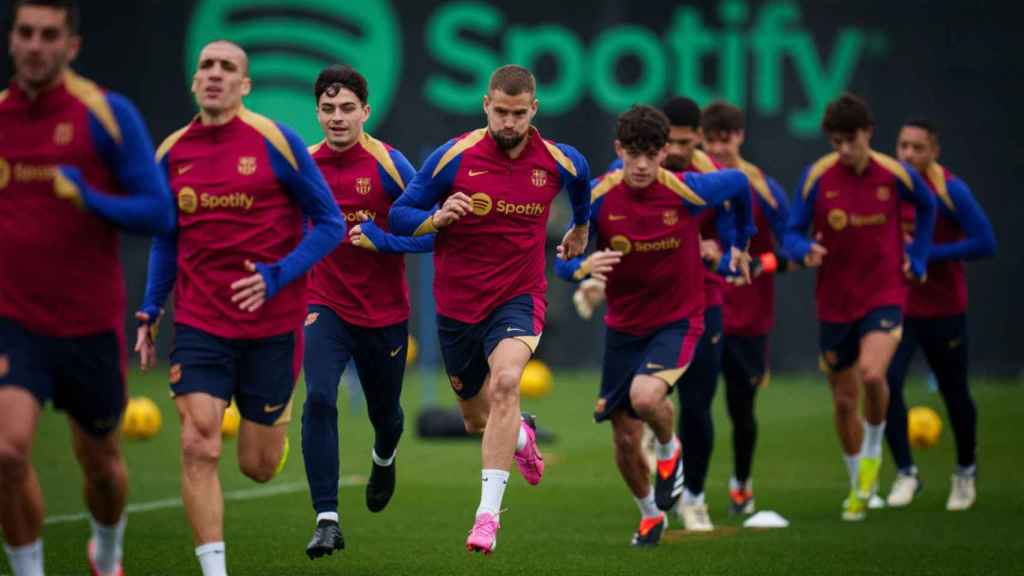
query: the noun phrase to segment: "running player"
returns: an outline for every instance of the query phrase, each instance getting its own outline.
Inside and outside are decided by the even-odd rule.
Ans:
[[[468,550],[489,553],[495,548],[502,499],[513,459],[529,484],[537,484],[543,475],[543,461],[537,447],[533,417],[519,415],[519,384],[522,370],[538,346],[544,322],[546,284],[544,246],[550,205],[562,187],[569,190],[574,224],[561,243],[569,258],[580,254],[587,244],[589,169],[584,158],[572,147],[545,140],[531,124],[538,108],[535,78],[522,66],[506,65],[493,72],[483,104],[488,126],[451,139],[433,153],[389,211],[392,233],[417,236],[436,232],[434,287],[442,352],[452,388],[457,395],[467,431],[482,434],[482,495],[466,546]]]
[[[244,108],[241,99],[251,91],[247,55],[241,47],[226,41],[216,41],[202,48],[192,86],[200,111],[196,119],[167,138],[156,153],[178,199],[178,225],[173,234],[154,239],[136,345],[144,369],[156,362],[152,335],[169,291],[175,289],[175,329],[169,381],[181,421],[182,461],[182,494],[203,576],[221,576],[226,573],[223,528],[223,501],[217,469],[221,448],[221,424],[226,406],[234,398],[242,417],[238,443],[238,459],[242,472],[257,482],[268,482],[279,470],[288,454],[287,424],[290,420],[292,393],[301,362],[301,332],[306,310],[306,271],[335,248],[344,235],[345,225],[324,179],[299,137],[288,129]],[[303,218],[311,220],[313,228],[304,234]]]
[[[847,92],[828,105],[821,125],[834,150],[807,168],[794,197],[785,243],[786,252],[806,266],[819,268],[816,291],[817,313],[820,324],[821,363],[831,385],[837,429],[852,488],[843,505],[842,519],[859,522],[866,516],[866,503],[877,488],[882,452],[881,447],[889,398],[886,371],[899,342],[902,328],[902,310],[907,292],[905,275],[916,281],[924,280],[935,216],[933,193],[913,168],[869,148],[875,122],[865,101]],[[905,200],[915,205],[916,226],[913,241],[905,247],[900,224],[901,203]],[[857,414],[857,406],[861,388],[865,391],[863,423]],[[813,241],[805,235],[813,224]]]

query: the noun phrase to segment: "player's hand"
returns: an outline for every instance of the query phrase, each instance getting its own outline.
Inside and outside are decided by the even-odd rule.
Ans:
[[[912,262],[908,255],[904,252],[903,259],[902,270],[906,278],[913,283],[918,284],[922,284],[926,282],[927,278],[927,273],[926,271],[920,275],[916,274],[913,267]]]
[[[137,337],[134,349],[139,355],[140,361],[140,370],[146,371],[152,368],[156,365],[156,359],[155,336],[160,318],[163,312],[155,318],[151,318],[149,313],[141,311],[137,311],[134,316],[139,323],[137,329]]]
[[[438,210],[431,215],[431,221],[435,229],[439,230],[456,222],[462,217],[471,212],[472,208],[470,199],[464,192],[457,192],[447,198],[439,210]]]
[[[599,280],[603,284],[608,281],[608,275],[621,260],[622,256],[621,252],[608,249],[595,252],[588,257],[585,264],[589,269],[589,277]]]
[[[731,246],[730,253],[729,270],[732,275],[728,277],[727,281],[733,285],[740,286],[750,284],[752,279],[751,272],[751,265],[752,259],[749,253],[745,250],[741,250],[735,246]]]
[[[258,272],[254,263],[247,259],[244,264],[245,270],[252,273],[251,275],[234,282],[231,286],[233,293],[231,301],[237,304],[240,309],[247,312],[253,312],[260,308],[266,300],[267,289],[266,282],[262,275]]]
[[[710,263],[711,270],[717,269],[719,263],[723,257],[723,253],[717,241],[701,239],[700,242],[700,255],[703,261]]]
[[[585,224],[574,226],[566,232],[561,243],[559,254],[562,258],[566,260],[574,258],[582,254],[586,249],[587,244],[589,240],[589,224]]]
[[[376,246],[365,233],[362,223],[369,221],[368,215],[362,211],[358,211],[357,216],[360,223],[349,229],[349,238],[352,245],[372,251],[378,251]]]
[[[595,278],[588,278],[582,282],[573,295],[573,302],[579,316],[585,320],[589,320],[592,316],[595,309],[603,302],[605,295],[605,282]]]
[[[811,242],[810,249],[804,257],[803,262],[804,266],[808,268],[815,268],[821,266],[824,258],[827,254],[827,249],[823,246],[816,242]]]

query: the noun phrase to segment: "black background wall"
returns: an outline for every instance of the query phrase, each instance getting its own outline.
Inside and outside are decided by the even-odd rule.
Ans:
[[[1019,374],[1024,365],[1017,332],[1024,318],[1013,287],[1024,278],[1019,251],[1024,238],[1015,216],[1018,179],[1023,172],[1020,105],[1024,44],[1006,3],[946,1],[688,2],[495,2],[272,0],[82,1],[84,48],[75,66],[79,72],[135,100],[157,142],[195,114],[188,88],[196,49],[204,41],[222,37],[239,41],[252,55],[255,88],[249,106],[299,129],[311,144],[316,139],[311,88],[317,70],[331,62],[350,62],[371,79],[372,133],[404,151],[415,164],[447,138],[483,124],[480,101],[487,72],[495,65],[514,60],[532,67],[540,79],[538,128],[548,137],[578,146],[597,173],[611,160],[612,122],[616,113],[637,100],[655,103],[676,92],[694,96],[703,104],[717,95],[743,105],[749,113],[745,155],[792,190],[803,167],[829,150],[816,129],[823,103],[846,87],[860,93],[871,102],[878,124],[873,146],[891,154],[900,121],[909,116],[930,116],[942,125],[942,160],[970,184],[995,226],[1001,249],[996,260],[970,265],[972,356],[979,373]],[[816,356],[812,277],[805,273],[779,279],[778,326],[772,343],[775,370],[812,370]],[[570,308],[570,288],[553,279],[543,357],[559,365],[593,364],[599,359],[601,324],[580,322]],[[148,241],[130,238],[123,249],[133,306],[141,297]],[[429,261],[418,257],[410,269],[415,286]],[[10,62],[4,58],[0,73],[10,78]]]

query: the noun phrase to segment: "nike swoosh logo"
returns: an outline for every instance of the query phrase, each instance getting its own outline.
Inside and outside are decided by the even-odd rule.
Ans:
[[[624,215],[619,215],[611,214],[613,215],[609,215],[609,221],[618,221],[625,220],[627,217]]]
[[[712,335],[711,342],[712,344],[716,344],[720,341],[721,337],[721,334],[717,334],[713,336]]]
[[[403,347],[402,345],[389,353],[390,357],[396,357],[402,349]]]
[[[517,331],[522,332],[526,332],[526,330],[519,328],[509,326],[508,328],[507,326],[506,332],[512,332]]]
[[[284,407],[286,405],[283,403],[276,405],[269,405],[269,404],[264,406],[264,412],[267,413],[271,413],[276,411]]]
[[[177,172],[178,176],[184,174],[189,171],[193,168],[193,164],[188,164],[178,168]]]
[[[468,175],[471,177],[473,177],[488,173],[488,170],[469,170]]]
[[[657,370],[664,369],[664,366],[659,364],[647,363],[646,366],[647,369],[653,369]]]

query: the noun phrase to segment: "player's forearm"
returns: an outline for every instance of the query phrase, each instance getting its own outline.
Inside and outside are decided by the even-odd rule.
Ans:
[[[405,194],[390,208],[388,220],[389,228],[393,234],[401,236],[421,236],[438,232],[431,219],[435,209],[424,210],[417,207],[408,202]]]
[[[177,233],[172,233],[166,235],[154,237],[152,243],[149,258],[145,291],[141,310],[149,315],[150,319],[154,320],[158,317],[166,302],[175,284],[177,272]]]
[[[588,260],[582,256],[578,256],[569,260],[564,260],[560,258],[555,258],[555,270],[556,276],[566,281],[576,283],[580,282],[588,276],[590,271],[586,263]]]
[[[372,222],[366,222],[361,225],[362,233],[371,244],[372,248],[382,253],[427,253],[433,251],[435,234],[415,237],[398,236],[385,232]]]
[[[933,236],[936,213],[934,200],[930,194],[925,198],[917,197],[915,204],[915,227],[913,239],[907,248],[907,252],[918,275],[923,274],[927,262]]]
[[[993,234],[980,237],[968,238],[957,242],[942,244],[933,244],[928,256],[929,262],[956,260],[975,260],[993,257],[996,252],[996,241]]]

